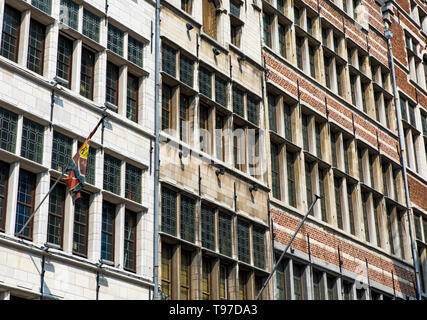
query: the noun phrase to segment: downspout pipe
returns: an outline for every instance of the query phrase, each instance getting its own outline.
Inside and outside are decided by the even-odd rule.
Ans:
[[[155,95],[154,99],[155,117],[154,121],[155,135],[154,165],[154,223],[153,264],[153,283],[154,281],[153,299],[158,301],[159,286],[158,288],[159,260],[159,220],[158,216],[159,204],[159,97],[160,75],[160,68],[159,64],[160,60],[160,0],[156,0],[155,25]]]
[[[399,141],[400,153],[400,159],[401,163],[405,190],[406,206],[407,215],[408,219],[412,253],[413,261],[413,266],[415,274],[416,282],[416,295],[418,300],[421,300],[421,293],[420,278],[418,260],[414,235],[412,220],[412,216],[410,198],[408,183],[407,179],[407,175],[404,144],[403,135],[404,137],[401,119],[401,111],[398,104],[398,94],[395,74],[394,61],[392,50],[391,38],[393,37],[392,31],[387,28],[384,33],[387,40],[388,46],[391,69],[393,85],[395,110],[396,111]]]

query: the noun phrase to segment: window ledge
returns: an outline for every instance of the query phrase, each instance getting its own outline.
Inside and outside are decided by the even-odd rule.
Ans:
[[[48,171],[50,169],[38,163],[31,160],[25,158],[16,154],[3,149],[0,149],[0,159],[3,161],[7,163],[11,163],[18,162],[20,163],[20,167],[24,169],[33,173],[37,174]]]
[[[149,76],[149,72],[147,71],[143,68],[137,65],[126,59],[122,56],[114,52],[109,49],[106,50],[107,54],[107,59],[114,64],[120,66],[118,67],[127,66],[128,68],[128,72],[138,77],[145,77]]]
[[[200,38],[203,39],[209,43],[214,47],[222,51],[227,55],[228,55],[229,51],[228,49],[221,44],[220,45],[219,41],[213,38],[202,31],[200,33]]]

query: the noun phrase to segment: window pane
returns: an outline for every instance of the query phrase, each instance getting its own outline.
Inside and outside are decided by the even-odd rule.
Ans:
[[[36,162],[41,163],[42,161],[43,150],[44,130],[43,126],[25,118],[24,117],[22,134],[21,151],[21,156]]]
[[[162,70],[167,73],[174,77],[176,77],[176,55],[177,51],[173,48],[168,45],[163,43],[162,46]]]
[[[201,206],[202,229],[202,246],[211,250],[215,250],[215,209],[204,205]]]
[[[73,139],[66,136],[58,132],[54,132],[53,136],[52,159],[51,165],[52,169],[62,172],[66,169],[71,159],[72,155],[72,147]]]
[[[115,158],[105,153],[104,160],[104,175],[103,188],[116,194],[120,196],[121,166],[121,160]]]
[[[0,108],[0,133],[1,131],[0,140],[0,148],[8,151],[14,153],[15,151],[16,143],[17,125],[18,117],[17,115],[2,108]]]
[[[254,261],[254,265],[260,268],[265,268],[265,253],[264,234],[264,230],[261,228],[253,227],[253,247]]]
[[[110,24],[108,26],[108,42],[107,44],[109,49],[119,55],[123,56],[123,50],[124,34],[122,31]]]
[[[210,98],[211,98],[212,94],[212,73],[208,70],[202,67],[199,67],[199,89],[202,94]]]
[[[242,260],[243,262],[250,263],[250,259],[249,228],[249,224],[241,220],[238,220],[238,256],[239,260]]]
[[[143,67],[143,47],[144,47],[143,43],[142,43],[130,36],[128,36],[128,60],[134,63],[139,67]]]
[[[65,185],[61,184],[57,184],[52,191],[49,196],[49,212],[48,219],[47,238],[47,242],[53,244],[57,245],[62,247],[63,221],[64,213],[65,195],[66,189]],[[53,186],[54,182],[51,182],[51,187]]]
[[[133,121],[137,122],[138,120],[138,95],[139,79],[129,74],[128,73],[127,90],[127,105],[126,114],[127,118]]]
[[[244,117],[244,95],[243,91],[233,87],[233,112],[237,113],[239,116]]]
[[[52,6],[51,0],[32,0],[31,3],[34,6],[41,10],[50,15],[51,13],[51,4]]]
[[[101,259],[110,261],[114,261],[114,230],[115,210],[115,206],[107,202],[103,202],[102,215],[102,226],[101,249]]]
[[[85,9],[84,8],[83,15],[83,34],[88,37],[97,42],[99,42],[100,28],[100,18],[89,11]]]
[[[130,163],[126,163],[126,171],[125,192],[125,196],[126,198],[136,202],[141,203],[141,199],[142,177],[142,171],[141,169],[129,164]]]
[[[176,221],[177,199],[177,193],[167,188],[162,187],[161,194],[161,207],[162,211],[161,216],[161,231],[174,235],[176,235]]]
[[[227,82],[221,78],[217,76],[215,76],[215,101],[223,106],[226,106],[227,104]]]
[[[32,213],[34,205],[35,178],[34,174],[21,170],[19,174],[19,179],[17,197],[16,219],[15,224],[15,233],[18,233],[27,221]],[[30,220],[30,222],[25,228],[20,235],[27,238],[32,238],[32,230],[33,220]]]
[[[76,30],[78,29],[78,17],[79,7],[77,4],[70,0],[61,0],[60,7],[60,11],[59,18],[61,22]]]
[[[232,238],[231,227],[232,223],[231,216],[227,214],[220,212],[219,215],[219,220],[218,224],[219,228],[218,235],[219,239],[219,250],[221,254],[224,254],[231,257],[232,251]]]
[[[65,37],[60,35],[58,39],[57,67],[56,72],[57,76],[63,79],[68,81],[68,88],[72,87],[71,86],[71,75],[72,59],[73,45],[73,41]]]
[[[82,50],[81,67],[81,71],[80,94],[89,99],[93,99],[93,86],[94,68],[95,54],[90,51],[84,48]]]
[[[73,253],[82,255],[87,256],[87,244],[88,224],[90,197],[87,193],[82,192],[80,198],[75,201],[74,219],[73,242]]]
[[[10,60],[17,62],[18,54],[19,36],[21,17],[21,13],[18,11],[7,5],[5,5],[4,9],[3,24],[1,44],[1,50],[0,54]]]
[[[45,42],[45,26],[36,21],[31,18],[28,47],[27,68],[37,73],[42,74],[43,70],[44,40]]]
[[[126,209],[125,214],[124,239],[124,268],[131,271],[136,271],[136,259],[135,261],[136,255],[136,214]]]
[[[107,64],[106,93],[106,101],[116,106],[118,105],[118,94],[119,72],[119,68],[115,65],[109,62]]]
[[[94,185],[95,183],[95,173],[96,153],[96,149],[92,147],[89,147],[89,150],[87,160],[86,171],[85,178],[85,182]],[[79,151],[82,145],[82,142],[78,142],[78,147]]]
[[[184,55],[181,54],[180,59],[180,80],[184,83],[191,87],[193,87],[193,61]]]
[[[181,195],[181,213],[180,218],[181,234],[181,238],[191,242],[195,242],[195,201],[192,199]]]

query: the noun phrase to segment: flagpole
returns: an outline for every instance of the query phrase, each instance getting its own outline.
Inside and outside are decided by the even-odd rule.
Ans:
[[[69,165],[67,165],[67,167],[62,172],[48,192],[44,197],[30,216],[27,221],[24,225],[16,235],[18,235],[22,233],[22,232],[28,225],[38,210],[46,199],[50,194],[61,179],[63,178],[70,168],[69,169]],[[99,126],[104,120],[107,116],[108,118],[108,113],[105,113],[100,120],[95,128],[89,135],[87,139],[87,140],[91,140],[90,139],[96,131]]]

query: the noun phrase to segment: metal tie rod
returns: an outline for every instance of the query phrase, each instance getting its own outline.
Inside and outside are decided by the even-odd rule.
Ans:
[[[314,206],[318,199],[323,198],[318,195],[315,195],[315,199],[312,203],[310,207],[305,215],[301,221],[300,224],[292,237],[290,241],[281,255],[279,259],[276,263],[273,269],[261,288],[256,297],[255,300],[258,300],[266,286],[276,270],[282,259],[286,253],[305,221],[312,210]]]

